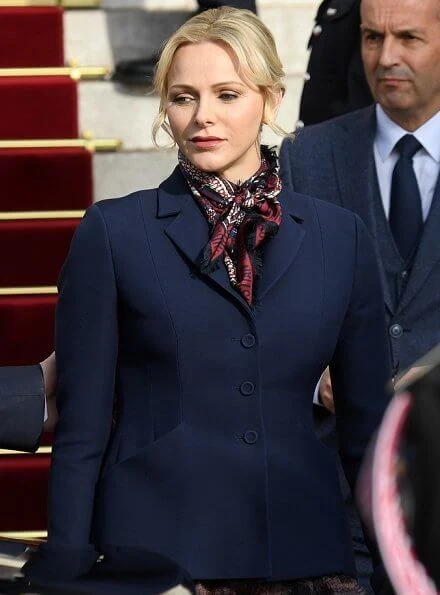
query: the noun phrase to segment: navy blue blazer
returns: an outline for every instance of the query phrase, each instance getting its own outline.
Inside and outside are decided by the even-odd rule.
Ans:
[[[317,125],[303,128],[293,142],[289,140],[283,142],[280,156],[284,182],[297,192],[309,194],[351,210],[362,218],[373,239],[378,259],[384,291],[387,329],[390,341],[393,369],[395,373],[403,371],[440,342],[440,243],[438,239],[440,224],[440,176],[437,182],[431,207],[412,268],[408,271],[396,247],[382,204],[374,159],[373,147],[376,128],[375,106],[371,106]]]
[[[0,367],[0,448],[33,451],[37,450],[43,427],[44,409],[44,385],[42,372],[39,365],[31,366]]]
[[[352,484],[369,439],[379,424],[388,399],[384,386],[390,374],[382,292],[375,254],[366,228],[357,216],[338,207],[284,189],[280,195],[284,216],[278,233],[266,248],[257,306],[251,309],[231,286],[223,265],[207,275],[199,273],[196,261],[208,238],[208,223],[194,201],[178,169],[157,189],[137,192],[125,198],[101,202],[91,207],[77,230],[60,280],[57,319],[58,404],[60,416],[54,443],[50,484],[48,543],[26,568],[29,578],[44,582],[56,573],[58,580],[87,572],[98,555],[109,547],[142,547],[173,559],[197,579],[262,577],[275,580],[335,573],[354,573],[351,544],[340,493],[335,453],[316,438],[312,418],[312,394],[322,371],[330,363],[333,378],[341,456]]]

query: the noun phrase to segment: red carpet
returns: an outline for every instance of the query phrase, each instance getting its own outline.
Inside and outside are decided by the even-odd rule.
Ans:
[[[37,211],[82,210],[92,203],[92,155],[84,149],[22,149],[0,149],[0,177],[2,184],[0,211]],[[0,140],[45,139],[69,139],[78,137],[78,116],[77,83],[66,76],[17,77],[0,77]],[[55,285],[78,219],[35,219],[31,220],[0,220],[0,252],[2,259],[0,270],[0,288]],[[63,11],[59,8],[0,8],[0,68],[63,66]],[[57,295],[0,295],[0,365],[18,365],[36,363],[45,358],[54,348],[54,313]],[[0,531],[36,531],[46,529],[46,500],[49,457],[37,455],[0,456],[0,488],[1,494]],[[50,443],[50,436],[43,436],[42,444]]]
[[[57,7],[21,8],[1,7],[0,12],[0,68],[41,67],[51,67],[64,66],[63,45],[63,14],[62,9]]]
[[[31,527],[33,531],[46,530],[46,508],[45,504],[50,460],[50,456],[43,456],[33,457],[24,455],[16,456],[2,457],[1,462],[2,507],[1,512],[2,523],[1,531],[28,531]],[[38,502],[41,506],[35,507],[31,502]]]
[[[92,155],[88,150],[80,148],[65,148],[61,149],[0,149],[0,175],[3,190],[0,197],[0,211],[66,210],[84,209],[92,203],[93,192],[92,175]]]
[[[54,336],[54,309],[56,302],[56,295],[34,295],[22,296],[0,296],[0,324],[2,340],[0,344],[0,360],[3,365],[25,365],[37,363],[43,359],[53,350]],[[0,531],[3,528],[0,522]]]
[[[78,222],[77,219],[58,220],[0,221],[0,254],[9,256],[3,260],[0,270],[0,286],[5,287],[28,286],[42,286],[55,285],[62,265],[67,255],[71,239]]]
[[[76,82],[67,76],[58,76],[50,77],[45,76],[41,77],[6,77],[0,78],[0,139],[51,139],[74,138],[78,136],[77,95]]]

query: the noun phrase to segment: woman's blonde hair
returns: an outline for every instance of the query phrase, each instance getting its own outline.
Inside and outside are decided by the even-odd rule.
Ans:
[[[182,45],[211,41],[223,44],[230,48],[237,59],[239,74],[247,84],[256,85],[262,91],[264,98],[263,122],[275,132],[283,136],[289,136],[275,121],[275,109],[279,92],[284,93],[285,89],[283,81],[284,73],[273,36],[269,30],[255,14],[248,10],[235,9],[229,6],[204,11],[185,22],[170,38],[165,44],[156,68],[154,80],[154,89],[160,98],[159,112],[154,121],[152,129],[154,142],[158,147],[157,138],[158,131],[162,128],[172,137],[171,131],[166,120],[166,112],[168,85],[168,75],[174,55]]]

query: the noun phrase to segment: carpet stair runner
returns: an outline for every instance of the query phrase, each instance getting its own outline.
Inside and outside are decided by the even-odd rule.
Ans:
[[[78,128],[77,115],[78,111],[76,82],[69,77],[65,76],[21,77],[0,77],[0,112],[2,116],[0,120],[0,139],[66,139],[78,137]]]
[[[58,7],[1,7],[0,12],[0,68],[37,67],[51,67],[64,65],[63,33],[63,10]]]
[[[0,199],[0,334],[0,365],[24,365],[37,363],[49,355],[54,346],[54,313],[56,302],[56,282],[74,231],[84,211],[93,201],[92,152],[93,142],[79,139],[77,85],[78,71],[64,68],[63,45],[63,9],[59,7],[5,7],[3,2],[0,11],[0,175],[3,184]],[[2,452],[0,458],[0,534],[43,532],[46,528],[46,499],[50,454],[27,455]],[[44,434],[42,444],[50,445],[51,437]]]

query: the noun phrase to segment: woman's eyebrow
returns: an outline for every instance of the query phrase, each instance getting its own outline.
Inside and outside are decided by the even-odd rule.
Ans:
[[[241,82],[237,80],[233,80],[229,81],[224,81],[215,83],[210,87],[215,88],[231,85],[245,87],[245,85]],[[183,83],[175,83],[169,87],[170,91],[172,89],[195,90],[195,89],[196,88],[191,85]]]

